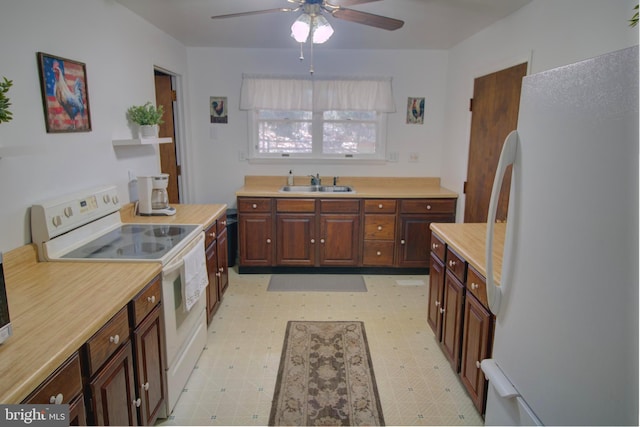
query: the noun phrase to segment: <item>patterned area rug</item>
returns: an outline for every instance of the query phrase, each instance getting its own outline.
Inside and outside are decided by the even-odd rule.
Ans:
[[[368,425],[384,425],[384,421],[363,322],[355,321],[289,321],[287,327],[269,422],[269,426],[284,425],[310,426],[317,425],[347,426]]]

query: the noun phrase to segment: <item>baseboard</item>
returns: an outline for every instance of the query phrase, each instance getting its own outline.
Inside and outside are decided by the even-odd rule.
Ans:
[[[257,267],[237,266],[238,274],[367,274],[374,275],[378,274],[395,275],[429,275],[429,268],[406,268],[384,267],[275,267]]]

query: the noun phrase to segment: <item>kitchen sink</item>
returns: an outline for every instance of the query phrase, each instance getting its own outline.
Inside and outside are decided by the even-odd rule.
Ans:
[[[355,193],[355,191],[352,187],[348,186],[334,186],[312,185],[285,185],[279,190],[280,192],[299,193],[322,192],[347,193]]]

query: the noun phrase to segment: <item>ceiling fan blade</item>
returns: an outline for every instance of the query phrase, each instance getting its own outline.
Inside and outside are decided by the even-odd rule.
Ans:
[[[379,1],[381,0],[327,0],[324,2],[329,4],[329,5],[346,7],[361,4]]]
[[[392,31],[400,28],[404,25],[404,21],[360,11],[358,11],[351,9],[346,9],[341,7],[331,12],[333,17],[361,24],[375,27]]]
[[[212,16],[211,19],[216,19],[229,18],[253,15],[270,13],[279,12],[292,12],[298,10],[299,8],[292,9],[290,8],[273,8],[275,9],[260,10],[258,11],[244,12],[228,14]]]

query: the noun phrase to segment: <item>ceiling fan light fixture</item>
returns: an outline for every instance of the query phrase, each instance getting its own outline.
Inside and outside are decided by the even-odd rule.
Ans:
[[[313,43],[320,44],[324,43],[331,37],[334,32],[332,27],[325,17],[321,15],[313,16],[313,25],[312,29],[313,39]]]
[[[297,42],[301,43],[305,43],[308,39],[311,28],[311,18],[310,14],[302,13],[291,26],[291,35]]]

